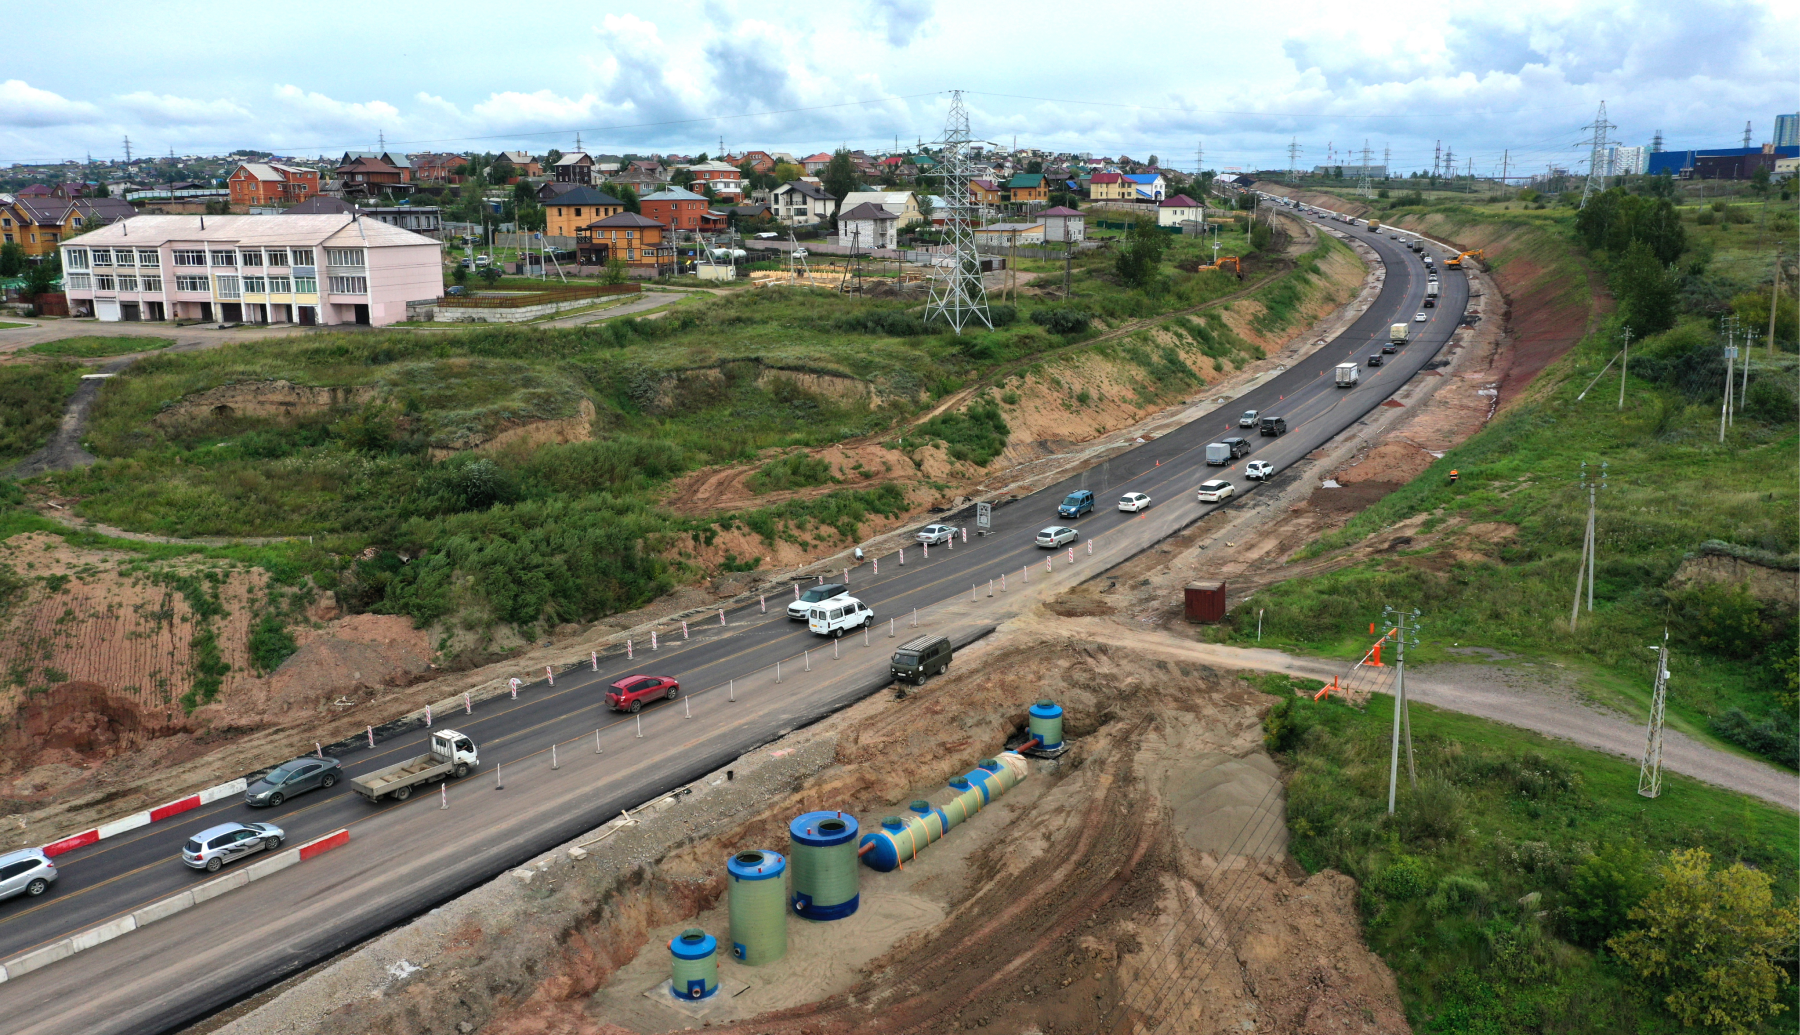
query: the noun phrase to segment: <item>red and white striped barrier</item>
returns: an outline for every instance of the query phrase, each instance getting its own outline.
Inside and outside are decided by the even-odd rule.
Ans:
[[[42,850],[48,855],[53,857],[182,813],[223,798],[242,793],[247,788],[247,779],[241,778],[174,801],[119,819],[45,845]]]

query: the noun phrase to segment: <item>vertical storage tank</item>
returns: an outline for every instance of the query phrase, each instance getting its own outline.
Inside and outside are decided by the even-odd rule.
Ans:
[[[786,953],[786,859],[778,853],[760,850],[748,850],[728,857],[728,907],[733,957],[748,965],[759,965],[780,960]]]
[[[790,857],[792,876],[792,906],[795,913],[810,920],[825,921],[840,919],[854,914],[859,904],[859,868],[856,842],[859,826],[855,818],[843,812],[819,811],[799,815],[790,824]]]
[[[1038,740],[1039,749],[1052,751],[1061,747],[1063,742],[1062,731],[1063,709],[1048,698],[1037,701],[1029,710],[1029,733]]]
[[[671,993],[680,998],[694,1000],[705,998],[715,993],[718,986],[717,978],[716,939],[699,928],[690,928],[671,940]]]

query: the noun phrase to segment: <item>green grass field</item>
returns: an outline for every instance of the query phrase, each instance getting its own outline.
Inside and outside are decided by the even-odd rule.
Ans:
[[[0,467],[4,467],[42,447],[54,432],[60,420],[65,401],[78,385],[83,368],[73,363],[53,361],[0,364]]]
[[[1410,709],[1420,789],[1412,790],[1402,758],[1397,813],[1385,814],[1393,699],[1376,696],[1365,710],[1292,696],[1286,677],[1266,676],[1260,681],[1283,698],[1265,724],[1272,747],[1292,774],[1287,787],[1291,853],[1309,870],[1333,867],[1363,883],[1360,905],[1369,942],[1395,972],[1414,1031],[1500,1035],[1546,1032],[1638,1034],[1682,1029],[1601,945],[1617,928],[1595,923],[1581,868],[1598,853],[1645,876],[1671,850],[1704,846],[1719,866],[1740,862],[1772,876],[1779,900],[1792,902],[1800,851],[1793,812],[1668,773],[1657,800],[1637,795],[1637,764],[1496,723],[1416,704]],[[1793,1031],[1792,1012],[1761,1030]]]
[[[173,339],[130,335],[110,336],[93,335],[64,338],[28,346],[24,351],[34,355],[70,358],[102,358],[141,352],[157,351],[174,344]]]

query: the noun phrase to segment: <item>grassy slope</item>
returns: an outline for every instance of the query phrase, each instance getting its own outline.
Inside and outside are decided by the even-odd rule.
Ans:
[[[1287,792],[1293,854],[1310,870],[1334,866],[1365,884],[1361,902],[1368,940],[1395,971],[1414,1031],[1483,1033],[1589,1032],[1600,1033],[1674,1032],[1680,1027],[1614,963],[1578,943],[1604,940],[1585,935],[1565,909],[1582,903],[1571,883],[1572,870],[1604,846],[1627,847],[1645,870],[1669,850],[1704,845],[1722,866],[1739,860],[1773,876],[1778,895],[1791,900],[1800,853],[1792,814],[1763,802],[1667,774],[1660,799],[1638,797],[1635,764],[1485,720],[1415,705],[1411,718],[1421,791],[1409,790],[1403,760],[1397,817],[1385,816],[1392,700],[1381,696],[1361,712],[1336,703],[1294,699],[1267,724],[1293,773]],[[1285,677],[1267,677],[1270,688],[1286,694]],[[1793,1013],[1765,1030],[1792,1030]]]
[[[0,365],[0,466],[8,465],[43,446],[55,431],[67,398],[79,383],[82,367],[72,363],[47,361]]]
[[[716,520],[679,519],[655,508],[656,495],[669,478],[698,464],[742,461],[765,449],[817,445],[877,433],[937,398],[1002,368],[1091,348],[1107,350],[1144,370],[1141,391],[1153,394],[1194,373],[1166,349],[1138,341],[1091,343],[1051,334],[1028,316],[1061,303],[1026,298],[1009,326],[960,336],[922,332],[906,302],[855,302],[826,292],[782,289],[699,297],[662,320],[632,320],[555,330],[493,327],[439,334],[320,335],[148,358],[108,383],[95,407],[88,442],[102,463],[56,476],[57,491],[80,498],[79,513],[124,527],[173,535],[290,535],[319,537],[317,543],[270,547],[286,568],[310,572],[351,606],[408,613],[423,622],[459,613],[473,623],[583,620],[637,604],[692,576],[685,544],[708,544],[719,529],[742,527],[768,541],[835,542],[851,539],[871,513],[894,513],[906,503],[898,488],[852,489]],[[269,379],[319,386],[375,385],[377,402],[281,422],[232,416],[164,428],[152,419],[180,399],[218,386]],[[1168,256],[1165,284],[1155,294],[1127,291],[1108,281],[1109,256],[1089,257],[1077,275],[1076,304],[1113,320],[1185,309],[1243,288],[1228,275],[1180,273],[1192,243]],[[593,441],[431,463],[427,453],[518,422],[570,416],[585,397],[598,411]],[[874,408],[759,374],[768,366],[861,379],[894,404]],[[928,430],[981,463],[1005,432],[989,416],[950,414]],[[1182,317],[1178,329],[1192,352],[1236,358],[1242,344],[1214,322]],[[343,560],[373,544],[374,560]],[[1278,304],[1271,319],[1293,319]]]
[[[142,336],[81,336],[54,340],[29,346],[23,351],[35,355],[77,358],[99,358],[159,350],[173,344],[173,339]]]
[[[1427,551],[1364,562],[1323,576],[1283,583],[1260,595],[1267,635],[1287,645],[1349,657],[1366,649],[1367,621],[1388,603],[1425,610],[1428,640],[1415,657],[1422,661],[1454,660],[1445,650],[1457,641],[1559,660],[1581,671],[1585,690],[1636,717],[1647,715],[1651,668],[1645,648],[1669,625],[1676,636],[1670,724],[1720,746],[1709,721],[1734,706],[1758,718],[1781,706],[1775,637],[1790,628],[1777,614],[1732,646],[1704,636],[1692,595],[1668,594],[1664,587],[1686,555],[1710,538],[1785,555],[1800,547],[1792,460],[1799,444],[1792,421],[1740,420],[1724,445],[1718,444],[1716,403],[1693,402],[1678,392],[1632,378],[1623,411],[1617,410],[1617,368],[1582,402],[1574,398],[1616,351],[1611,332],[1602,330],[1545,371],[1525,400],[1421,475],[1313,546],[1312,554],[1329,552],[1414,515],[1432,515],[1428,529],[1448,518],[1511,523],[1520,533],[1481,561],[1444,562]],[[1567,624],[1587,505],[1577,478],[1583,461],[1595,469],[1603,459],[1612,466],[1597,520],[1600,545],[1595,610],[1571,636]],[[1639,371],[1693,330],[1685,326],[1634,347]],[[1253,621],[1234,632],[1239,639],[1254,638]],[[1453,487],[1444,474],[1453,467],[1462,475]],[[1783,374],[1792,388],[1793,362],[1789,356]],[[1468,208],[1449,218],[1479,218]],[[1585,277],[1570,280],[1585,291]]]

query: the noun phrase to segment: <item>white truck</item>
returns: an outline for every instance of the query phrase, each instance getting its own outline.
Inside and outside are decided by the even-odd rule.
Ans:
[[[1408,323],[1396,323],[1391,325],[1390,330],[1390,343],[1397,345],[1402,345],[1407,341]]]
[[[1355,388],[1360,378],[1360,369],[1358,364],[1354,362],[1346,362],[1337,365],[1334,370],[1336,388]]]
[[[460,778],[479,765],[478,751],[472,739],[451,729],[433,731],[429,752],[354,779],[352,789],[374,803],[387,796],[397,801],[407,801],[415,787],[455,776]]]
[[[1439,294],[1439,285],[1437,281],[1432,281],[1427,284],[1426,293],[1423,305],[1427,308],[1436,307],[1437,301]]]

